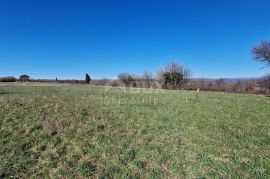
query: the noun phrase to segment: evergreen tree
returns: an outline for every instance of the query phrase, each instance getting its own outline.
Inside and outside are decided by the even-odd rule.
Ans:
[[[90,84],[91,80],[91,76],[90,78],[89,74],[86,74],[85,81],[87,84]]]

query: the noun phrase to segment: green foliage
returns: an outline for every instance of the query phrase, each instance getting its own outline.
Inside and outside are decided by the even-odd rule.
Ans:
[[[75,85],[46,84],[46,86],[34,84],[17,84],[0,85],[0,90],[10,92],[5,94],[0,94],[0,178],[229,178],[269,178],[270,174],[269,128],[270,124],[269,98],[261,96],[255,96],[215,93],[202,93],[186,91],[160,91],[151,93],[147,90],[135,89],[123,92],[121,88],[112,88],[108,91],[105,87],[91,87],[79,84]]]
[[[30,76],[23,74],[25,75],[22,75],[19,77],[20,81],[25,82],[29,81],[30,80]]]
[[[174,88],[174,89],[178,87],[181,83],[183,80],[184,75],[179,72],[164,72],[163,75],[164,80],[164,84],[168,87],[168,86]]]
[[[173,62],[168,63],[165,68],[161,74],[161,76],[163,80],[164,84],[163,85],[164,88],[176,89],[180,87],[180,85],[184,82],[186,82],[187,78],[188,78],[192,75],[191,74],[190,70],[189,70],[182,65],[176,62],[172,61]]]
[[[89,74],[86,74],[85,81],[87,84],[90,84],[91,80],[91,76],[90,78]]]
[[[128,77],[128,85],[134,87],[136,87],[136,80],[134,78],[134,76],[133,78],[130,74]]]
[[[127,87],[136,87],[136,82],[135,78],[131,75],[127,73],[122,73],[118,75],[118,79]]]

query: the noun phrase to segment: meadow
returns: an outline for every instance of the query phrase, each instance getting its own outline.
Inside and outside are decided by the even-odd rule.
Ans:
[[[156,178],[270,178],[270,97],[261,96],[185,91],[174,91],[101,87],[95,87],[88,85],[78,85],[26,83],[3,84],[0,87],[0,178]]]

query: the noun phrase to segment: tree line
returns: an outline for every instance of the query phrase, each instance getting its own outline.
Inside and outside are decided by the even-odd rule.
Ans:
[[[118,79],[123,86],[128,87],[140,87],[149,88],[153,87],[154,83],[156,85],[160,84],[160,87],[167,89],[179,89],[183,83],[187,82],[188,80],[191,76],[191,71],[187,68],[180,64],[174,61],[172,61],[165,66],[165,68],[159,71],[154,75],[154,74],[148,71],[146,71],[141,75],[134,75],[127,73],[122,73],[118,75]]]
[[[103,85],[131,87],[148,88],[178,89],[193,90],[217,91],[234,92],[248,92],[269,93],[270,89],[270,73],[264,77],[259,79],[241,80],[234,80],[234,81],[222,79],[213,80],[207,79],[191,79],[192,74],[191,70],[190,70],[183,65],[175,61],[173,61],[168,63],[165,67],[154,74],[153,72],[146,71],[141,75],[136,75],[128,73],[120,73],[117,80],[109,80],[105,79],[101,80],[92,80],[89,74],[85,74],[85,80],[58,80],[57,78],[54,80],[38,80],[30,79],[30,76],[26,75],[22,75],[17,79],[13,77],[6,77],[0,78],[0,82],[13,82],[17,81],[26,82],[52,82],[54,81],[60,83],[83,83],[97,85]],[[258,45],[252,48],[252,54],[254,59],[258,61],[266,64],[266,67],[270,65],[270,41],[261,41]]]

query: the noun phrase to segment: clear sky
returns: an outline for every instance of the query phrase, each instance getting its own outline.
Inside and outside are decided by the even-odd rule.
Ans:
[[[231,77],[256,77],[266,74],[270,69],[261,69],[264,65],[252,60],[250,49],[262,39],[270,40],[270,0],[264,0],[137,0],[24,0],[0,0],[0,77],[9,75],[18,76],[25,73],[35,78],[72,78],[83,79],[86,72],[95,78],[114,78],[119,72],[128,72],[136,74],[142,73],[146,69],[154,72],[163,66],[169,61],[174,60],[178,61],[191,69],[194,77],[224,78]]]

